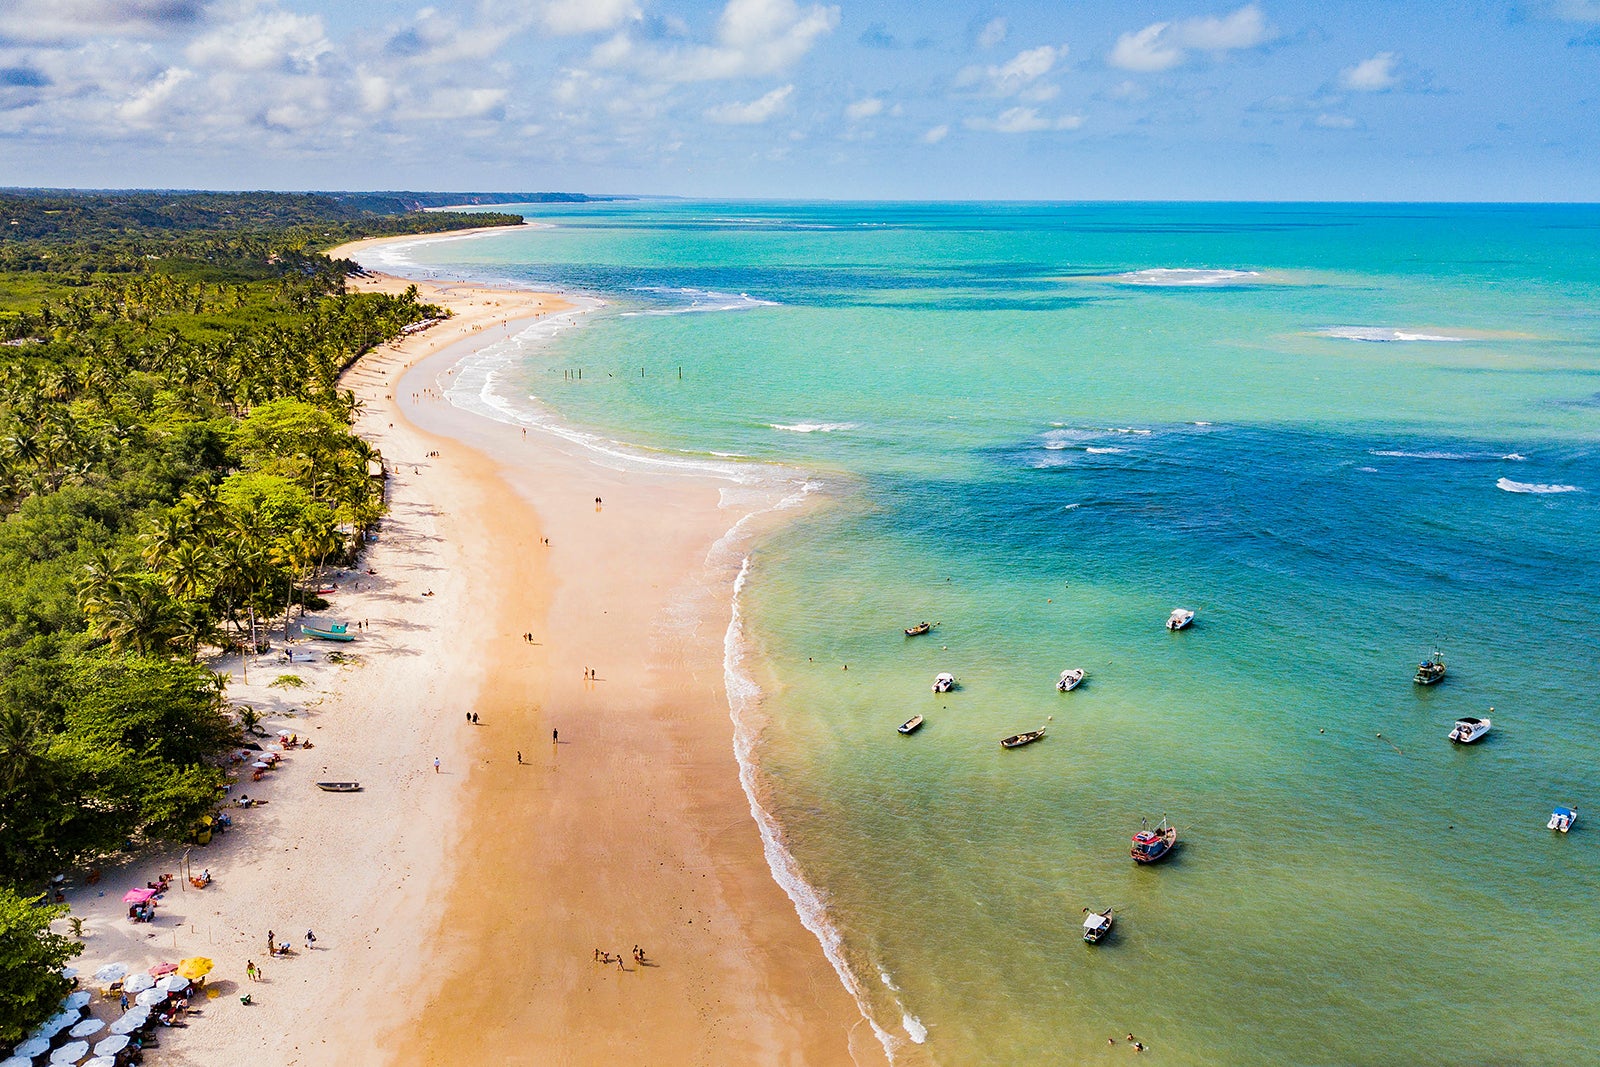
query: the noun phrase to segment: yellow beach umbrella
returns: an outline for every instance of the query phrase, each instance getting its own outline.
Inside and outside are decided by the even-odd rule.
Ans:
[[[178,967],[177,972],[180,976],[193,980],[203,977],[211,971],[214,965],[212,959],[200,957],[193,957],[182,960]]]

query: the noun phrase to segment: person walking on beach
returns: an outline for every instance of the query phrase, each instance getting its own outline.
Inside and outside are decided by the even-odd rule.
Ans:
[[[435,757],[433,764],[436,774],[440,773],[441,761],[439,757]]]
[[[123,1011],[127,1011],[129,1007],[129,999],[126,990],[123,990],[120,997],[120,1006]]]
[[[552,743],[558,743],[559,739],[559,733],[558,729],[553,728],[552,733]]]
[[[516,754],[516,761],[518,765],[523,765],[523,761],[522,754],[519,749]]]
[[[247,978],[251,981],[256,981],[258,978],[258,970],[255,964],[251,961],[247,960],[246,970]]]
[[[267,936],[267,945],[269,956],[273,955],[275,943],[275,932],[270,929]]]
[[[314,947],[317,939],[313,931],[308,929],[305,936],[306,950],[311,951]]]

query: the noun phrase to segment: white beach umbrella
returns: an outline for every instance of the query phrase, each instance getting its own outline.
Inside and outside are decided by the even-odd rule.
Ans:
[[[93,1050],[96,1056],[113,1056],[127,1046],[130,1042],[130,1038],[125,1035],[111,1035],[96,1043]]]
[[[50,1057],[50,1063],[63,1064],[74,1063],[85,1056],[88,1052],[90,1047],[87,1041],[80,1040],[68,1043],[55,1050]]]
[[[183,991],[190,983],[189,979],[177,974],[171,974],[164,977],[156,983],[156,988],[170,993]]]
[[[80,1067],[116,1067],[116,1061],[114,1057],[110,1055],[99,1055],[84,1062]]]
[[[110,1025],[109,1032],[114,1035],[130,1034],[144,1027],[148,1021],[150,1009],[142,1007],[132,1009]]]
[[[62,1000],[62,1007],[64,1011],[71,1011],[84,1008],[91,999],[91,994],[85,989],[71,993]]]
[[[100,1019],[89,1017],[80,1022],[69,1030],[70,1036],[76,1038],[89,1037],[105,1027],[105,1023]]]
[[[136,997],[136,1004],[143,1006],[152,1006],[157,1005],[166,999],[167,993],[159,989],[150,989],[142,992]]]
[[[130,994],[135,994],[154,987],[156,979],[146,973],[141,972],[128,976],[124,983],[123,989]]]
[[[104,982],[113,982],[122,978],[127,974],[129,969],[126,964],[119,962],[104,965],[94,972],[94,980]]]
[[[60,972],[63,978],[70,980],[76,977],[79,973],[77,969],[73,967],[63,967]]]
[[[50,1039],[43,1037],[33,1037],[15,1047],[14,1052],[16,1056],[25,1057],[31,1059],[48,1050],[50,1046]]]
[[[20,1054],[16,1054],[0,1062],[0,1067],[32,1067],[32,1059]]]
[[[81,1010],[74,1009],[62,1011],[41,1025],[38,1032],[40,1036],[52,1038],[63,1030],[74,1024],[81,1016]]]

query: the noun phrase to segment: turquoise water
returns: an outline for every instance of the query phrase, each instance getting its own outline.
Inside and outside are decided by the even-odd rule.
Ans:
[[[1589,978],[1600,944],[1600,798],[1593,786],[1600,741],[1593,625],[1600,585],[1600,209],[1585,207],[861,204],[640,202],[529,208],[539,230],[406,248],[412,266],[560,286],[608,301],[574,328],[533,343],[496,385],[512,405],[537,404],[607,436],[694,457],[780,460],[807,470],[825,503],[753,548],[741,606],[765,728],[756,747],[762,799],[825,911],[867,1009],[901,1063],[1095,1063],[1131,1054],[1105,1040],[1132,1032],[1169,1064],[1534,1064],[1600,1061],[1600,997]],[[1161,867],[1135,868],[1127,836],[1165,813],[1181,828],[1181,850]],[[1470,749],[1443,740],[1453,718],[1494,708],[1495,732]],[[1081,907],[1121,908],[1115,935],[1096,949],[1080,943]],[[1436,643],[1448,654],[1450,677],[1424,691],[1409,676]],[[1575,804],[1583,821],[1566,837],[1543,828],[1552,804]],[[1046,741],[1007,753],[997,739],[1049,721]],[[1178,604],[1198,610],[1192,629],[1169,635],[1161,623]],[[1056,694],[1054,677],[1074,665],[1090,672],[1078,692]],[[899,629],[922,618],[941,622],[932,636],[907,641]],[[947,697],[928,691],[940,669],[961,679]],[[893,727],[919,711],[929,724],[910,739]]]

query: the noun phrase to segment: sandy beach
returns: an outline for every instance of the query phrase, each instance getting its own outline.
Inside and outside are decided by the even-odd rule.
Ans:
[[[209,888],[168,891],[154,925],[128,925],[120,898],[125,888],[180,869],[183,853],[148,857],[67,894],[85,926],[84,976],[111,959],[137,967],[199,953],[217,960],[212,999],[185,1030],[165,1032],[159,1062],[380,1063],[591,1063],[884,1063],[881,1046],[768,868],[737,770],[723,679],[723,643],[737,558],[708,553],[745,512],[720,506],[719,484],[708,478],[612,469],[560,438],[477,417],[437,397],[438,382],[463,357],[569,305],[553,295],[373,276],[353,287],[398,290],[412,284],[454,317],[362,359],[343,380],[365,402],[357,429],[384,453],[391,509],[359,572],[341,574],[328,614],[365,626],[338,663],[325,645],[294,643],[285,662],[280,628],[271,654],[217,665],[232,677],[229,700],[261,709],[269,735],[293,731],[317,747],[286,751],[283,766],[233,789],[270,803],[234,813],[235,829],[187,858],[215,878]],[[360,794],[324,794],[312,784],[326,778],[361,780]],[[268,930],[298,947],[285,959],[264,959]],[[263,982],[246,983],[246,960],[263,967]],[[358,258],[367,241],[331,253]]]

